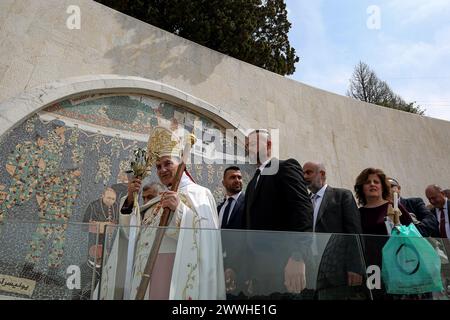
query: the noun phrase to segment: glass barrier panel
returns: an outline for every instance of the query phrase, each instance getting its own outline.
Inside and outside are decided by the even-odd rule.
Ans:
[[[56,299],[65,300],[91,299],[93,287],[99,274],[99,270],[95,271],[94,264],[100,265],[94,250],[98,244],[98,225],[78,223],[32,222],[5,220],[0,225],[0,299],[21,299],[44,300]]]
[[[360,238],[356,235],[238,230],[225,230],[170,228],[107,226],[103,247],[102,275],[93,297],[100,299],[224,299],[300,299],[304,300],[349,299],[370,299],[370,293],[366,286],[366,268],[362,253]],[[162,239],[158,251],[152,247],[159,235]],[[146,269],[150,261],[154,261],[154,267]],[[157,253],[150,258],[152,249]]]
[[[368,276],[367,285],[373,300],[448,300],[449,295],[448,286],[450,277],[448,259],[449,248],[447,239],[438,239],[415,236],[403,236],[399,234],[398,236],[361,235],[361,239]]]
[[[312,300],[347,299],[367,299],[368,293],[363,286],[365,282],[365,266],[362,258],[358,236],[353,235],[313,233],[279,232],[257,231],[242,232],[230,230],[222,230],[222,242],[224,253],[224,263],[227,287],[227,299],[277,299]],[[235,270],[239,270],[239,274]]]

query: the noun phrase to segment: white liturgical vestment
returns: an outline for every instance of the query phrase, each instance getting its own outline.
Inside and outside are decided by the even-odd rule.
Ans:
[[[184,173],[178,191],[180,203],[171,218],[160,248],[160,253],[175,253],[175,257],[171,279],[169,299],[182,300],[211,299],[209,300],[225,299],[225,285],[223,265],[221,240],[216,203],[209,189],[193,183]],[[132,214],[120,215],[119,223],[122,227],[133,225],[140,225],[140,228],[123,228],[116,236],[102,273],[100,299],[135,299],[142,276],[156,233],[163,210],[160,206],[160,196],[141,206],[140,210],[144,215],[142,220]],[[128,269],[128,280],[124,280]],[[124,196],[122,203],[126,200]],[[128,243],[135,244],[134,247]],[[126,254],[131,251],[131,255]]]

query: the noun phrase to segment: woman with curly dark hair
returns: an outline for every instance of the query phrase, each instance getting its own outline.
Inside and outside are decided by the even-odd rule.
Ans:
[[[365,255],[366,267],[373,265],[378,266],[381,270],[382,266],[382,250],[388,239],[387,235],[389,235],[385,222],[388,211],[388,206],[391,199],[391,192],[390,185],[385,174],[381,169],[371,168],[365,168],[358,176],[354,188],[358,202],[361,207],[359,209],[361,217],[362,230],[364,235],[362,236],[365,249]],[[380,289],[372,290],[372,295],[374,300],[392,300],[395,296],[387,294],[383,282]],[[402,213],[400,220],[401,224],[408,225],[413,221],[408,212],[399,204],[399,208]]]
[[[361,206],[359,209],[361,215],[361,219],[363,234],[380,235],[388,235],[385,223],[385,217],[386,217],[391,196],[390,183],[389,183],[385,174],[381,169],[370,168],[366,168],[358,175],[354,188],[358,201]],[[402,213],[400,220],[401,224],[408,225],[413,221],[406,209],[399,205],[399,208]]]

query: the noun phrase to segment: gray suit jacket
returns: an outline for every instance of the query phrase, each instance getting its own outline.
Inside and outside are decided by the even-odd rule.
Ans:
[[[350,190],[338,188],[335,188],[328,186],[325,191],[318,214],[315,227],[315,232],[334,233],[361,234],[362,231],[360,215],[356,203]]]
[[[335,233],[328,242],[326,247],[323,253],[318,272],[317,287],[319,290],[334,287],[346,286],[347,282],[347,272],[352,272],[364,275],[363,253],[359,244],[358,234],[362,233],[360,214],[353,196],[350,190],[327,186],[319,210],[315,227],[315,232],[330,233]]]

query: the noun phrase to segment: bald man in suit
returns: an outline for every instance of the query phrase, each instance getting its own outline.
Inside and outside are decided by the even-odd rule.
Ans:
[[[250,271],[255,281],[254,292],[260,292],[263,297],[275,293],[283,293],[299,294],[306,288],[305,269],[305,261],[308,256],[311,237],[300,232],[312,232],[312,205],[309,200],[301,166],[296,159],[280,160],[272,156],[272,138],[268,130],[255,130],[249,134],[247,144],[250,157],[257,162],[259,167],[246,188],[244,218],[243,224],[246,229],[255,230],[282,231],[292,231],[289,233],[257,232],[249,233],[249,245],[252,256]]]
[[[358,244],[357,235],[362,233],[360,214],[353,196],[350,190],[332,187],[326,184],[326,169],[322,163],[314,162],[306,162],[303,167],[306,182],[311,193],[311,199],[314,208],[313,223],[313,230],[317,233],[333,233],[342,235],[334,235],[327,241],[326,235],[318,235],[315,242],[317,249],[313,251],[313,258],[318,264],[317,288],[317,295],[319,299],[346,299],[355,292],[354,288],[361,286],[364,274],[362,253]]]

